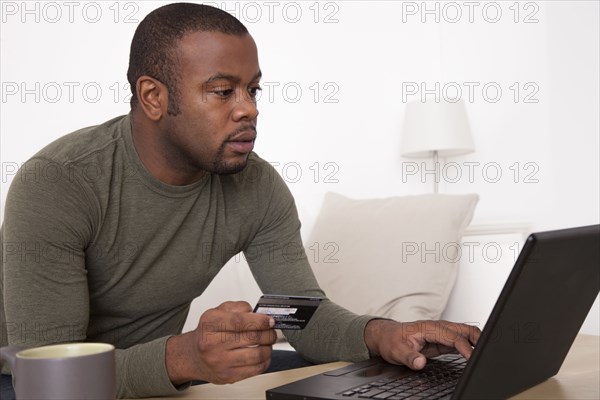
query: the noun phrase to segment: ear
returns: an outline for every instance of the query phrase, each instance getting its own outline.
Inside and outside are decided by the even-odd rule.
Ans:
[[[144,75],[137,79],[136,86],[138,101],[138,105],[143,111],[147,118],[153,121],[157,121],[161,119],[163,115],[166,115],[168,106],[168,91],[165,85],[159,81],[149,76]]]

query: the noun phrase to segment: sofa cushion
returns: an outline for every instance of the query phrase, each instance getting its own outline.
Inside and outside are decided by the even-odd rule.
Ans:
[[[438,319],[444,310],[457,275],[458,262],[461,256],[460,242],[465,229],[471,220],[479,197],[475,194],[461,195],[430,194],[376,199],[354,200],[335,193],[327,193],[315,225],[306,244],[306,252],[319,283],[330,299],[356,313],[377,315],[403,321],[426,319]]]

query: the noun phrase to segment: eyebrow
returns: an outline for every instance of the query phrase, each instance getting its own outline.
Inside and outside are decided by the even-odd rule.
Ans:
[[[223,73],[216,73],[207,79],[205,83],[206,84],[219,80],[225,80],[237,83],[241,81],[241,79],[237,76],[232,75]],[[262,71],[259,70],[252,79],[251,81],[259,80],[262,76]]]

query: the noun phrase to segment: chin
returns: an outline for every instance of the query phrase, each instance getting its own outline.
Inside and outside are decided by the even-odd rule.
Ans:
[[[242,164],[244,165],[233,166],[228,168],[215,171],[216,174],[223,175],[231,175],[236,174],[242,171],[243,171],[246,166],[246,164]]]
[[[235,163],[222,163],[224,162],[215,163],[210,171],[212,173],[223,175],[229,175],[238,173],[244,170],[247,164],[247,157],[244,161]]]

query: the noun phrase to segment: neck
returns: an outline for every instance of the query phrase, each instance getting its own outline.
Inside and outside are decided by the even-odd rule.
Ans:
[[[142,163],[149,173],[162,182],[169,185],[180,186],[188,185],[196,182],[203,177],[206,173],[205,171],[191,170],[182,165],[178,165],[176,161],[177,157],[168,157],[169,153],[167,147],[162,139],[163,134],[160,129],[158,122],[150,121],[134,111],[131,114],[131,124],[133,144],[136,151]]]

